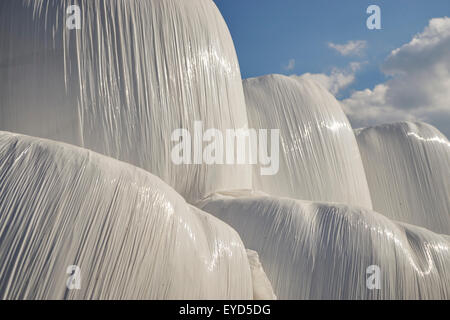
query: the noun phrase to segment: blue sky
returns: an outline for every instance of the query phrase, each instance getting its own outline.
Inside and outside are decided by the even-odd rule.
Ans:
[[[337,1],[319,0],[214,0],[227,23],[235,44],[243,79],[274,73],[308,76],[323,83],[342,103],[343,107],[354,127],[406,120],[429,122],[449,137],[450,133],[450,17],[450,0],[343,0]],[[381,9],[381,30],[369,30],[366,26],[368,5],[377,4]],[[349,44],[361,44],[360,50],[344,54],[336,49]],[[398,54],[391,54],[395,49]]]
[[[316,73],[327,73],[334,67],[344,68],[350,61],[361,61],[366,63],[357,74],[356,81],[348,88],[359,90],[370,87],[384,80],[385,76],[380,72],[379,67],[391,51],[410,41],[413,36],[423,30],[432,17],[450,16],[450,0],[434,0],[430,1],[416,0],[375,1],[355,0],[340,1],[316,0],[214,0],[227,23],[234,41],[240,64],[243,78],[253,77],[273,73],[291,74]],[[360,57],[345,57],[328,47],[327,42],[344,43],[350,40],[367,40],[367,49],[364,55]],[[373,3],[381,7],[382,30],[368,30],[366,26],[366,8]],[[295,66],[293,70],[287,71],[282,67],[288,65],[290,59],[295,59]]]

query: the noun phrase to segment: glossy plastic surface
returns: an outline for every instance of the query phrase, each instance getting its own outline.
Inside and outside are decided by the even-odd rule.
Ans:
[[[73,0],[0,0],[0,29],[5,35],[0,42],[0,98],[0,130],[25,134],[74,144],[138,166],[158,176],[174,188],[190,202],[216,191],[251,187],[251,169],[246,165],[208,165],[201,164],[175,165],[171,158],[171,151],[177,143],[170,140],[175,129],[187,129],[194,140],[194,120],[202,121],[204,130],[214,128],[222,131],[247,127],[247,118],[240,71],[233,42],[223,18],[212,0],[85,0],[75,1],[81,9],[81,30],[69,30],[66,25],[67,19],[74,14],[66,14]]]
[[[325,89],[318,84],[310,80],[296,79],[280,75],[271,75],[262,77],[243,80],[250,127],[258,129],[279,129],[281,138],[280,147],[280,168],[278,174],[271,176],[260,176],[259,168],[255,165],[253,177],[254,188],[273,195],[284,196],[297,199],[317,201],[339,202],[371,208],[371,201],[364,170],[355,137],[351,127],[337,100]]]
[[[0,299],[253,299],[252,277],[245,248],[236,232],[220,220],[187,204],[183,198],[157,177],[131,165],[77,147],[55,142],[0,131]],[[73,265],[80,268],[80,290],[69,290],[66,283],[72,274],[66,271]]]
[[[364,164],[373,202],[374,209],[392,219],[424,227],[438,233],[450,235],[450,143],[444,135],[431,125],[424,123],[403,122],[356,130],[358,143]]]
[[[450,299],[450,269],[450,237],[437,234],[422,228],[393,221],[378,213],[365,208],[334,204],[318,203],[267,196],[243,192],[230,193],[213,195],[201,203],[200,207],[234,227],[239,234],[247,248],[258,252],[265,271],[279,299]],[[376,278],[370,277],[376,273],[373,266],[379,267]]]

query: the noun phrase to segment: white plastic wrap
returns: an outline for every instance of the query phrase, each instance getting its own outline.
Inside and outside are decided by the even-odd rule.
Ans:
[[[271,284],[266,275],[262,265],[260,261],[258,253],[255,251],[247,249],[247,255],[249,262],[252,274],[253,288],[253,300],[276,300],[276,296],[273,291]]]
[[[280,168],[278,174],[271,176],[261,176],[257,165],[253,174],[254,188],[261,190],[270,194],[298,199],[318,201],[339,202],[364,206],[371,209],[371,201],[368,187],[356,140],[351,127],[337,100],[324,88],[312,81],[301,79],[297,80],[292,78],[280,75],[270,75],[264,77],[248,79],[243,81],[250,127],[258,129],[280,129]]]
[[[450,237],[436,234],[420,227],[394,222],[382,215],[365,208],[303,201],[240,193],[214,194],[201,203],[200,207],[233,226],[239,233],[246,247],[258,252],[265,271],[279,299],[450,299]],[[379,273],[372,273],[373,266],[379,267]]]
[[[170,141],[174,129],[185,128],[194,136],[194,120],[202,121],[204,129],[215,128],[221,130],[248,127],[240,72],[233,42],[223,18],[212,0],[0,0],[0,31],[2,35],[0,43],[0,130],[15,132],[75,144],[138,166],[160,177],[191,202],[213,191],[251,187],[251,169],[245,165],[175,165],[171,160],[171,150],[176,143]],[[81,12],[81,30],[68,30],[65,21],[75,13],[66,9],[73,4],[79,5]]]
[[[61,143],[3,132],[0,134],[0,299],[251,299],[253,295],[252,278],[245,248],[236,232],[223,222],[187,204],[183,198],[158,178],[136,167],[86,150]],[[69,290],[66,285],[70,275],[65,273],[72,264],[80,268],[80,289]]]
[[[429,124],[421,123],[402,122],[357,130],[357,138],[366,173],[375,210],[393,219],[424,227],[435,232],[450,235],[450,143],[445,136]]]

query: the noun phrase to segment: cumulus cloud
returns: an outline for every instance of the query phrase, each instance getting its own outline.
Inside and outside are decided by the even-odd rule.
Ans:
[[[328,47],[333,49],[340,53],[340,54],[344,56],[353,55],[360,55],[363,53],[367,46],[367,42],[363,40],[358,40],[354,41],[348,41],[347,43],[343,44],[337,44],[330,42],[328,43]]]
[[[292,77],[313,80],[318,82],[326,88],[332,93],[336,95],[343,89],[344,89],[354,82],[355,78],[355,74],[361,67],[363,63],[357,62],[351,62],[347,68],[343,69],[337,68],[333,68],[329,74],[316,74],[306,73],[299,76],[293,74]]]
[[[295,67],[296,62],[295,59],[290,59],[287,65],[283,68],[287,71],[292,71]]]
[[[373,88],[354,92],[349,98],[342,101],[343,107],[353,124],[357,127],[403,120],[419,120],[428,122],[434,125],[450,138],[450,17],[431,19],[427,27],[413,38],[410,42],[392,51],[382,66],[382,71],[391,78],[388,81]]]

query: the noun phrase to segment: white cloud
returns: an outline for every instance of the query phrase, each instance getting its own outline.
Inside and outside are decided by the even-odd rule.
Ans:
[[[382,66],[383,73],[392,77],[387,82],[378,85],[372,90],[368,89],[361,91],[354,92],[349,98],[342,101],[344,109],[355,126],[364,126],[387,122],[406,120],[419,120],[428,122],[436,126],[448,137],[450,136],[450,17],[431,19],[428,26],[408,43],[392,52]]]
[[[287,65],[283,68],[287,71],[292,71],[295,67],[296,62],[295,59],[290,59]]]
[[[306,73],[299,76],[293,74],[292,77],[313,80],[317,81],[335,95],[336,95],[343,89],[344,89],[354,82],[355,78],[355,74],[361,67],[363,63],[357,62],[351,62],[346,69],[333,68],[330,74],[316,74]]]
[[[367,46],[367,42],[363,40],[358,40],[354,41],[348,41],[347,43],[343,44],[337,44],[330,42],[328,43],[328,47],[333,49],[340,53],[340,54],[344,56],[353,55],[361,55],[366,48]]]

